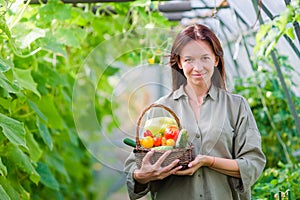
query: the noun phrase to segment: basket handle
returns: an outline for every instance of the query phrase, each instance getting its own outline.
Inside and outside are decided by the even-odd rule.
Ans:
[[[164,109],[170,113],[174,118],[178,126],[179,130],[181,130],[181,124],[179,119],[175,113],[168,107],[161,104],[154,103],[145,108],[139,117],[137,122],[136,133],[136,143],[137,147],[141,147],[140,141],[139,138],[139,129],[141,121],[145,113],[149,110],[154,107],[159,107]]]

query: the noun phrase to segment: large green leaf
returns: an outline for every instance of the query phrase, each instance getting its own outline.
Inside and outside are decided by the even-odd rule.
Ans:
[[[29,154],[31,158],[34,162],[37,162],[41,157],[43,152],[40,148],[38,143],[35,139],[33,133],[31,133],[28,131],[26,135],[26,141],[28,148]]]
[[[29,157],[17,146],[11,144],[7,146],[7,152],[6,150],[7,157],[11,163],[22,171],[28,174],[31,181],[35,183],[36,184],[38,184],[40,180],[40,176],[39,175],[33,166],[31,162]]]
[[[43,81],[49,85],[54,87],[61,86],[66,86],[67,84],[67,83],[63,78],[62,76],[57,70],[53,69],[53,66],[44,64],[40,64],[38,67],[38,68],[40,75],[41,76],[45,78],[47,80],[42,80]],[[36,80],[39,81],[41,81],[40,80]],[[42,82],[41,84],[43,84]]]
[[[12,93],[16,93],[19,91],[19,87],[18,89],[17,85],[11,83],[5,76],[1,71],[0,76],[0,87],[4,88],[7,92]]]
[[[47,117],[41,112],[36,104],[28,99],[27,98],[28,103],[30,106],[41,119],[46,122],[48,121]]]
[[[73,145],[78,146],[78,135],[76,134],[76,130],[72,129],[66,129],[66,130],[68,133],[70,140]]]
[[[3,187],[0,185],[0,199],[3,200],[11,200],[11,199],[5,191]]]
[[[71,9],[70,5],[65,4],[58,0],[50,0],[52,1],[48,1],[48,3],[41,7],[40,7],[39,11],[40,17],[46,24],[46,22],[50,22],[53,20],[65,20],[71,18]]]
[[[53,168],[61,174],[65,176],[67,181],[68,182],[72,181],[71,180],[66,169],[64,165],[64,162],[63,157],[56,152],[54,151],[52,151],[52,152],[46,155],[45,154],[45,158],[47,165]]]
[[[36,118],[36,122],[40,135],[45,143],[49,148],[51,151],[53,148],[53,141],[51,136],[48,130],[48,128],[46,124],[40,121],[38,117]]]
[[[66,57],[67,55],[67,53],[64,44],[61,43],[57,41],[57,37],[56,39],[51,33],[46,33],[46,37],[42,38],[39,39],[39,46],[40,46],[45,49],[53,52],[63,56]]]
[[[17,39],[19,39],[21,44],[20,45],[19,47],[23,49],[26,48],[30,47],[30,44],[36,40],[37,39],[43,37],[45,37],[46,33],[46,30],[38,28],[33,28],[28,34],[22,35],[24,36]]]
[[[71,47],[79,48],[80,46],[80,42],[79,40],[82,35],[80,31],[81,30],[82,32],[82,29],[70,28],[61,28],[56,32],[55,36],[61,43]]]
[[[4,189],[8,195],[12,200],[18,200],[22,199],[23,200],[27,200],[30,198],[30,194],[22,187],[19,180],[18,179],[16,174],[12,174],[8,177],[1,177],[0,175],[0,184]]]
[[[53,96],[49,94],[50,95],[42,96],[40,100],[36,102],[36,105],[38,105],[38,107],[47,118],[48,120],[48,124],[47,124],[50,128],[61,129],[63,128],[63,120],[57,109],[57,107],[54,102],[54,98]]]
[[[24,125],[18,121],[0,113],[0,126],[2,127],[2,131],[5,136],[14,144],[17,145],[21,145],[27,148],[26,146],[25,133]]]
[[[0,176],[6,176],[7,174],[7,169],[5,165],[3,163],[1,157],[0,158]]]
[[[78,7],[73,7],[71,11],[72,16],[71,23],[74,24],[75,24],[81,27],[85,26],[91,22],[95,17],[95,15],[91,12],[87,12]]]
[[[10,64],[7,63],[7,61],[1,58],[0,59],[0,72],[4,72],[8,71],[11,67]]]
[[[39,92],[37,90],[37,85],[33,79],[31,75],[31,69],[24,69],[14,68],[15,77],[18,82],[18,83],[21,87],[29,90],[33,92],[40,97],[41,96]]]
[[[39,162],[38,163],[37,170],[41,177],[41,183],[50,188],[55,190],[59,190],[59,184],[52,173],[49,168],[45,163]]]
[[[3,98],[0,97],[0,105],[4,108],[8,109],[8,111],[11,105],[12,100],[8,98],[5,97]]]

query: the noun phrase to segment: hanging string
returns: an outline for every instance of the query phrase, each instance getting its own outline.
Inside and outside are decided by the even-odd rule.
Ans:
[[[253,29],[259,20],[261,14],[262,4],[262,0],[259,0],[258,5],[258,10],[256,19],[254,23],[251,27],[251,29]]]
[[[214,0],[214,7],[213,11],[212,16],[214,23],[215,34],[219,37],[220,21],[218,20],[217,11],[217,4],[216,0]]]
[[[217,9],[216,0],[214,0],[214,8],[212,17],[216,19],[217,11]]]

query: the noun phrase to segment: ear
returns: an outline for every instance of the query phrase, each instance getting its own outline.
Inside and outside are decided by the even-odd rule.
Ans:
[[[180,57],[179,56],[176,60],[176,61],[178,65],[179,69],[183,69],[182,68]]]
[[[217,57],[215,58],[215,62],[214,66],[217,67],[219,62],[219,57]]]
[[[181,65],[180,61],[176,64],[178,64],[179,69],[182,69],[182,65]]]

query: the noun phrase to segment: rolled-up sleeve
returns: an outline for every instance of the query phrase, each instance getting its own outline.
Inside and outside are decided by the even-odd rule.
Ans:
[[[266,163],[266,159],[261,147],[261,137],[251,110],[248,104],[244,98],[241,98],[241,100],[237,115],[237,121],[235,130],[234,147],[234,156],[238,163],[240,171],[241,179],[233,178],[233,184],[236,190],[241,193],[248,190],[257,180],[262,172],[264,168]]]
[[[150,184],[146,184],[144,185],[137,182],[133,179],[133,173],[136,168],[137,168],[135,160],[135,157],[133,153],[131,153],[129,157],[127,159],[125,163],[125,167],[126,181],[127,188],[130,199],[133,200],[138,199],[144,196],[149,192],[150,188]]]

